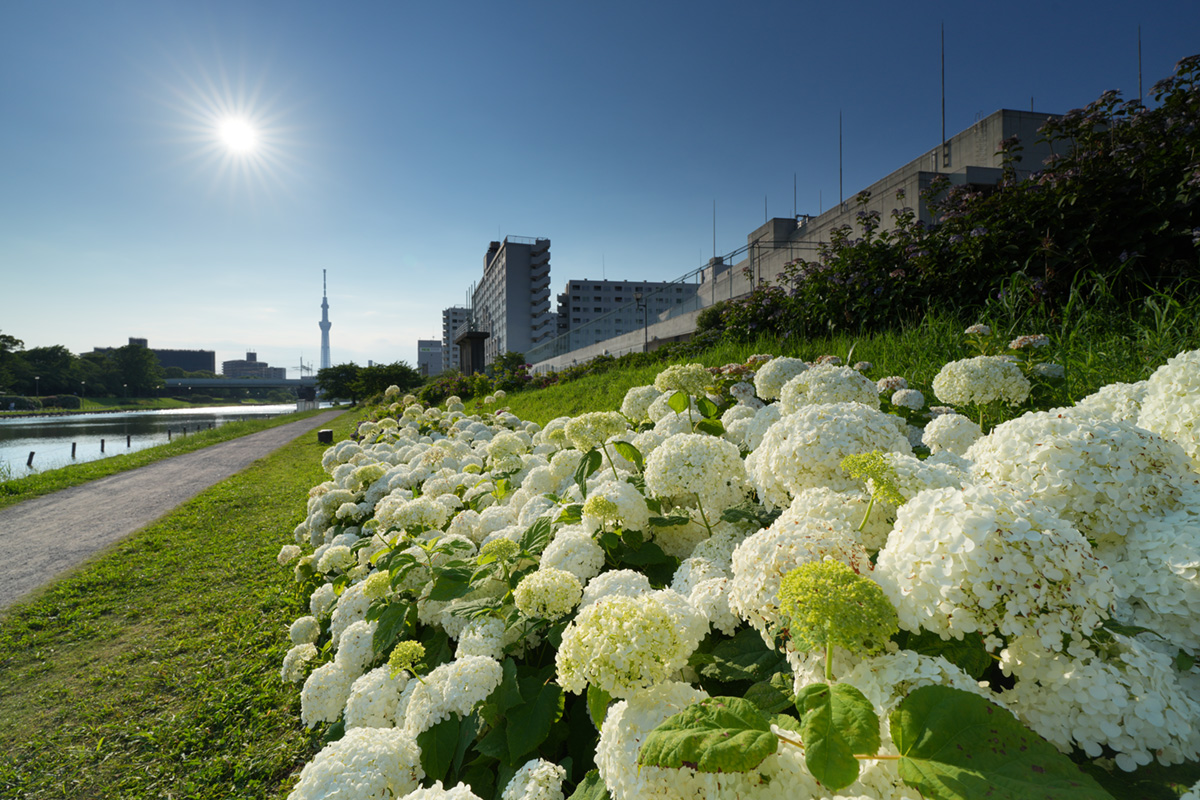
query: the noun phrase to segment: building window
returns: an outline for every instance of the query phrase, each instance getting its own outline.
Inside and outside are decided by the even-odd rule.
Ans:
[[[598,313],[602,312],[602,308],[598,307],[594,307],[594,312]]]

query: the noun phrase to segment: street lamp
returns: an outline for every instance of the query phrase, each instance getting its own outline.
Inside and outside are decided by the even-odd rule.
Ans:
[[[86,402],[85,398],[86,396],[85,391],[86,381],[81,381],[81,410],[86,407]]]
[[[40,376],[35,376],[35,392],[38,399],[40,400]]]
[[[644,337],[643,352],[647,352],[648,348],[648,315],[647,302],[642,292],[636,290],[634,294],[636,307],[642,312]]]

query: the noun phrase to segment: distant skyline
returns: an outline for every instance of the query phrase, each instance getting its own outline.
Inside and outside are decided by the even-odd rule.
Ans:
[[[155,348],[214,350],[219,364],[250,352],[298,377],[300,363],[320,363],[322,270],[327,271],[332,362],[417,363],[417,339],[440,339],[442,308],[463,304],[468,286],[480,276],[488,242],[508,236],[550,237],[553,294],[570,279],[669,280],[699,267],[713,254],[732,252],[768,216],[815,213],[838,202],[838,116],[843,117],[843,185],[846,198],[937,144],[941,129],[940,28],[945,23],[946,131],[950,136],[1001,107],[1063,113],[1116,88],[1128,99],[1138,94],[1138,28],[1144,92],[1200,47],[1200,4],[1192,2],[918,3],[701,2],[509,3],[132,2],[7,0],[0,11],[0,330],[34,347],[62,344],[78,354],[144,337]]]

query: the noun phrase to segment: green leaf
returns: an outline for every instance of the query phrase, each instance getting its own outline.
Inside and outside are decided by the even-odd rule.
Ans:
[[[751,703],[738,697],[712,697],[698,702],[670,717],[647,734],[639,751],[638,764],[672,768],[686,767],[702,772],[746,772],[755,768],[778,749],[778,738],[771,732],[769,720]]]
[[[719,408],[711,401],[705,397],[699,397],[696,404],[698,410],[705,419],[713,419],[719,417]]]
[[[509,763],[518,766],[523,763],[527,754],[533,751],[546,740],[554,723],[561,718],[564,707],[564,699],[561,687],[554,683],[541,683],[535,678],[524,678],[520,680],[522,697],[527,700],[524,704],[510,710],[507,715],[507,738],[509,749]]]
[[[770,723],[785,730],[794,732],[798,734],[802,731],[802,723],[792,716],[783,714],[774,714],[770,719]]]
[[[671,516],[667,517],[653,516],[649,520],[650,527],[674,527],[686,524],[690,522],[690,518],[685,516]]]
[[[459,744],[460,722],[456,715],[436,724],[416,737],[420,750],[420,763],[428,778],[432,780],[441,780],[445,778],[452,763]]]
[[[437,569],[437,576],[430,590],[428,600],[445,602],[463,597],[472,590],[471,581],[472,571],[468,569]]]
[[[589,715],[598,732],[601,729],[609,706],[612,700],[612,696],[603,690],[589,683],[587,691],[587,706]]]
[[[874,755],[880,747],[879,720],[869,700],[854,686],[842,683],[831,687],[825,684],[814,684],[804,687],[797,696],[796,706],[801,715],[801,735],[805,750],[805,762],[813,776],[832,792],[854,783],[859,773],[859,763],[856,755]]]
[[[999,800],[1084,800],[1113,799],[1098,783],[1054,747],[1020,723],[1010,712],[972,693],[936,685],[917,688],[890,713],[891,735],[900,754],[899,773],[902,779],[928,797],[940,800],[960,800],[985,796]]]
[[[394,644],[406,630],[406,622],[410,608],[416,608],[412,604],[405,602],[395,602],[388,605],[378,617],[378,623],[373,638],[373,649],[376,654],[384,652]]]
[[[600,453],[597,449],[592,449],[586,454],[582,458],[574,476],[574,479],[580,490],[582,496],[586,499],[587,493],[586,480],[599,469],[602,463],[602,457]]]
[[[793,679],[790,672],[777,672],[764,681],[760,681],[750,686],[745,695],[745,699],[753,703],[765,713],[776,713],[786,708],[793,706],[796,698],[793,692]]]
[[[714,436],[721,436],[726,432],[724,426],[719,420],[709,419],[705,418],[696,422],[694,427],[696,431],[708,434]]]
[[[1180,650],[1174,660],[1174,666],[1177,672],[1188,672],[1196,665],[1196,659],[1184,651]]]
[[[523,551],[531,555],[539,555],[549,543],[552,535],[552,523],[547,517],[539,517],[524,533],[520,542],[520,546]]]
[[[769,679],[772,675],[786,665],[786,658],[776,650],[767,648],[758,632],[750,628],[742,628],[736,635],[715,645],[710,652],[697,655],[690,663],[704,678],[724,682],[734,682],[741,681],[756,682]]]
[[[593,769],[587,774],[567,800],[611,800],[605,784],[597,770]]]
[[[676,412],[682,414],[689,408],[689,400],[687,395],[681,391],[677,391],[668,399],[668,406]]]
[[[627,442],[621,441],[617,441],[613,443],[614,449],[624,458],[634,464],[639,472],[644,471],[644,459],[642,453],[633,445]]]
[[[556,523],[566,525],[575,524],[582,521],[582,504],[572,504],[564,507],[555,521]]]
[[[479,730],[479,717],[478,713],[472,713],[461,721],[459,733],[459,740],[454,755],[452,767],[454,774],[461,774],[462,767],[464,759],[470,747],[474,743]]]
[[[923,631],[918,634],[908,633],[904,641],[900,643],[901,647],[928,656],[941,656],[951,663],[959,667],[976,679],[981,679],[995,662],[986,650],[982,635],[977,632],[965,634],[962,640],[955,639],[943,640],[939,634]]]

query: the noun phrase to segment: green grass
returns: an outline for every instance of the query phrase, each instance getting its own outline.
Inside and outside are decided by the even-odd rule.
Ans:
[[[1082,301],[1059,318],[1039,318],[1014,313],[997,304],[980,316],[1004,343],[1021,334],[1044,333],[1051,337],[1046,359],[1066,367],[1066,378],[1054,391],[1040,393],[1031,401],[1041,407],[1071,404],[1108,383],[1140,381],[1178,352],[1200,348],[1200,301],[1183,306],[1159,294],[1117,314],[1097,310]],[[747,344],[724,343],[688,361],[714,366],[742,362],[755,352],[812,359],[825,354],[837,355],[849,363],[866,360],[874,365],[867,375],[876,379],[890,375],[902,375],[936,405],[931,386],[933,378],[946,362],[975,355],[964,340],[962,321],[949,314],[933,314],[918,323],[896,331],[858,336],[846,335],[810,340],[766,338]],[[651,383],[664,364],[618,369],[541,389],[509,394],[504,402],[516,416],[543,424],[556,417],[600,410],[618,410],[628,388]],[[468,409],[484,409],[477,400]]]
[[[0,508],[124,471],[141,467],[159,460],[204,448],[214,444],[313,416],[321,410],[289,414],[265,419],[238,421],[178,438],[170,442],[130,453],[78,464],[9,480],[0,481]]]
[[[248,398],[243,399],[211,400],[199,403],[193,403],[173,397],[163,398],[84,398],[84,407],[79,409],[46,408],[36,411],[0,411],[0,417],[41,415],[48,414],[70,414],[118,411],[153,410],[187,408],[200,409],[210,407],[272,405],[280,405],[280,401]]]
[[[310,759],[320,744],[298,722],[298,691],[278,678],[279,664],[289,645],[286,627],[306,610],[306,602],[295,595],[290,570],[279,567],[274,558],[304,515],[307,490],[324,479],[316,436],[303,436],[184,505],[163,520],[135,534],[0,617],[0,796],[11,800],[183,798],[252,798],[285,796],[291,774]],[[352,414],[334,422],[335,436],[343,439],[353,427]]]

